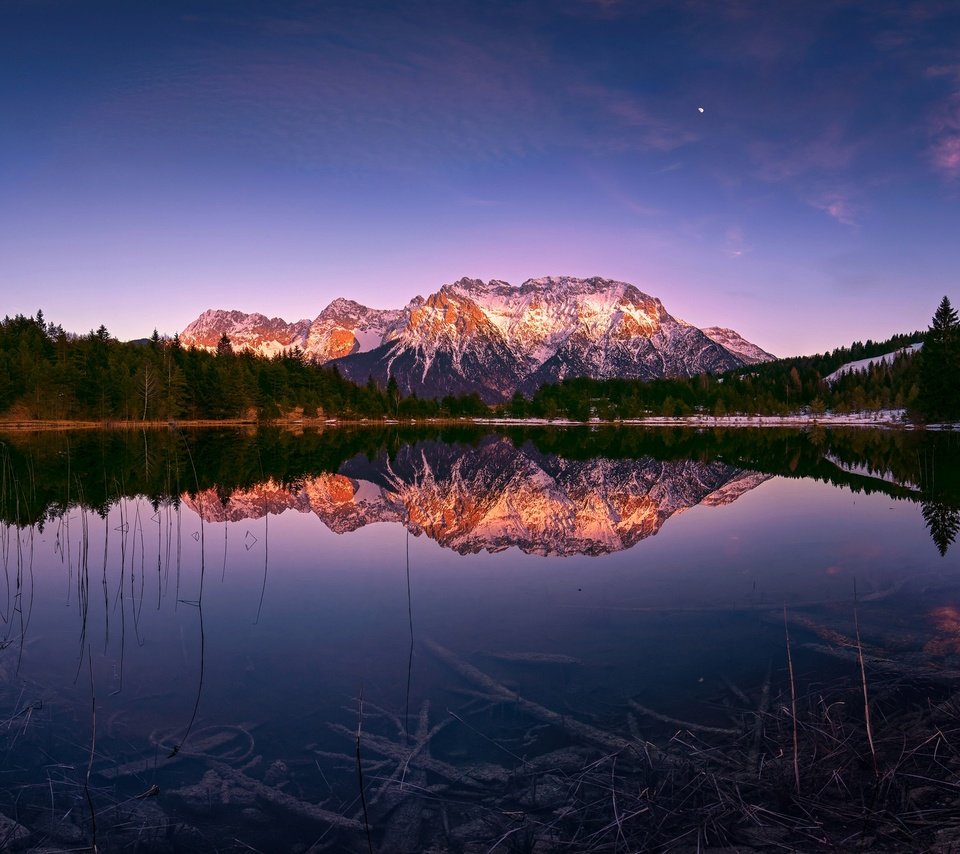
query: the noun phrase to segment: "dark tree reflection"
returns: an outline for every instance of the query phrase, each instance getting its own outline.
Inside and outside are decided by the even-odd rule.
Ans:
[[[954,543],[960,528],[960,509],[940,501],[927,501],[922,503],[922,514],[933,540],[942,556],[945,556],[950,545]]]

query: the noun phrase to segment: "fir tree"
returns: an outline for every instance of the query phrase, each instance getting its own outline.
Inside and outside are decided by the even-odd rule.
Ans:
[[[387,399],[391,409],[391,414],[398,415],[401,398],[402,397],[395,377],[391,374],[389,377],[387,385]]]
[[[917,401],[917,408],[921,416],[929,421],[950,420],[960,420],[960,324],[957,313],[945,295],[933,318],[933,322],[926,335],[923,348],[920,354],[919,375],[919,395]]]

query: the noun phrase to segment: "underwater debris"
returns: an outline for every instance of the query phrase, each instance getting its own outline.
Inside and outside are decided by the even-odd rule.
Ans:
[[[171,764],[184,757],[201,758],[213,757],[234,762],[241,762],[253,753],[255,742],[250,730],[253,724],[224,725],[207,727],[194,732],[188,742],[183,745],[180,750],[172,753],[167,742],[168,734],[164,736],[155,731],[150,736],[150,743],[159,751],[148,757],[127,762],[117,766],[99,769],[96,773],[107,779],[115,779],[126,776],[141,775]],[[243,746],[238,744],[219,753],[214,753],[219,749],[237,742],[239,736],[246,742]]]
[[[581,659],[566,655],[560,654],[533,652],[484,652],[484,656],[495,660],[510,663],[537,665],[579,665],[583,663]]]

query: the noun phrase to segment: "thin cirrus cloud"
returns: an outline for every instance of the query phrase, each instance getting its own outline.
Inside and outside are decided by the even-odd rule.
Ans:
[[[933,166],[950,180],[960,179],[960,123],[958,123],[950,133],[941,133],[932,145],[930,153]]]
[[[812,174],[835,173],[845,170],[852,165],[861,146],[860,142],[850,139],[845,129],[837,123],[799,141],[787,140],[775,142],[760,140],[750,145],[749,151],[755,165],[757,177],[761,180],[775,183]]]
[[[850,193],[842,189],[828,192],[809,200],[809,204],[816,209],[821,211],[843,225],[852,226],[857,225],[857,207],[853,201]]]
[[[466,38],[455,33],[437,33],[394,21],[389,35],[371,24],[360,43],[349,28],[332,24],[267,20],[259,23],[270,43],[208,46],[176,50],[152,66],[132,69],[130,77],[80,115],[79,131],[100,135],[105,142],[174,139],[201,148],[263,152],[302,165],[409,170],[441,161],[496,161],[538,156],[546,151],[671,151],[700,139],[680,111],[597,81],[587,83],[554,53],[537,45],[536,38],[483,31]],[[308,35],[319,41],[303,44]]]
[[[927,76],[933,79],[945,78],[953,89],[942,102],[937,105],[929,122],[930,147],[928,152],[931,164],[941,175],[950,181],[960,179],[960,64],[930,66],[927,70]]]
[[[564,124],[559,108],[540,84],[546,61],[535,39],[475,23],[468,33],[464,27],[430,27],[414,14],[390,14],[374,4],[353,8],[332,9],[291,19],[277,16],[189,17],[180,21],[181,35],[128,65],[109,87],[73,108],[70,131],[108,145],[175,142],[184,155],[200,150],[234,152],[312,167],[411,170],[436,160],[510,159],[536,150]],[[203,35],[213,28],[220,38]]]
[[[680,120],[681,112],[676,109],[655,108],[648,105],[638,96],[598,84],[588,85],[578,85],[571,88],[571,95],[580,100],[580,106],[600,118],[603,125],[612,125],[619,130],[613,138],[598,135],[592,144],[596,146],[609,146],[613,148],[663,152],[669,152],[700,139],[700,134],[692,129],[689,116],[685,122]]]
[[[734,260],[741,258],[750,251],[746,241],[744,230],[741,225],[733,225],[728,227],[725,234],[724,253],[729,258]]]
[[[110,103],[99,106],[95,118],[107,132],[119,125],[134,134],[170,136],[200,145],[226,145],[308,164],[410,167],[412,158],[492,158],[516,156],[536,141],[522,130],[506,133],[516,116],[544,111],[527,89],[513,86],[507,95],[505,81],[477,70],[477,66],[448,67],[442,77],[429,61],[397,70],[387,57],[371,59],[359,54],[338,57],[278,59],[274,56],[259,56],[244,52],[236,54],[200,54],[185,64],[194,71],[183,74],[184,63],[177,62],[180,72],[121,93]]]

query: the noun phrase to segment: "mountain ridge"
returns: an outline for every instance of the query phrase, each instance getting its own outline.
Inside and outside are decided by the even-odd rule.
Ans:
[[[316,362],[334,364],[346,378],[362,383],[372,378],[383,386],[392,376],[402,393],[428,397],[476,393],[488,403],[506,399],[516,392],[533,393],[541,384],[574,377],[645,379],[715,373],[775,358],[730,329],[713,326],[704,331],[671,315],[661,301],[629,283],[598,277],[549,276],[527,280],[517,287],[501,280],[459,279],[426,296],[413,297],[402,309],[371,309],[345,297],[334,300],[313,320],[286,321],[264,315],[212,309],[203,313],[179,334],[183,345],[214,349],[224,333],[235,350],[248,349],[270,357],[295,349]]]

